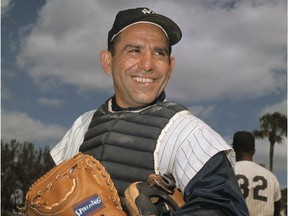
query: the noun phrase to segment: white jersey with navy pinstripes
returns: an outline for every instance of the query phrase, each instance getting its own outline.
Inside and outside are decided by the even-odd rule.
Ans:
[[[234,168],[235,158],[234,152],[228,144],[224,141],[220,135],[213,130],[205,123],[193,115],[188,110],[184,110],[177,113],[172,117],[167,125],[163,129],[157,141],[156,148],[154,152],[154,165],[156,174],[172,173],[175,177],[177,186],[183,191],[187,184],[212,156],[221,151],[225,151],[227,156]],[[77,153],[82,142],[91,120],[95,111],[94,110],[84,114],[77,119],[69,131],[65,135],[61,141],[51,150],[51,154],[56,164],[58,164],[71,157]]]
[[[235,167],[235,171],[241,191],[244,197],[248,207],[251,216],[273,216],[274,212],[274,202],[279,201],[281,197],[281,192],[279,184],[277,179],[275,175],[267,169],[259,165],[252,161],[237,161]]]

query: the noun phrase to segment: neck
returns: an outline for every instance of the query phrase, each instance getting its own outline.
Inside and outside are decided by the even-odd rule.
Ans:
[[[253,161],[253,155],[251,153],[241,152],[236,152],[236,162],[241,161]]]

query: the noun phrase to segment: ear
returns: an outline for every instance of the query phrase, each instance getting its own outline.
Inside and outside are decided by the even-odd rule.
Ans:
[[[102,50],[100,53],[100,59],[102,66],[103,70],[108,74],[111,74],[112,70],[111,64],[112,60],[112,58],[111,53],[107,50]]]

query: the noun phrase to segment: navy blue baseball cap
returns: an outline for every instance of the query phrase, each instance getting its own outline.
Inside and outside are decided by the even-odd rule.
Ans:
[[[168,17],[158,14],[146,7],[140,7],[142,8],[138,8],[123,10],[118,12],[111,30],[109,31],[108,36],[108,44],[122,31],[132,25],[138,23],[150,23],[155,25],[161,28],[169,39],[171,45],[173,45],[179,42],[182,36],[182,33],[178,25]]]
[[[239,131],[235,133],[233,137],[233,143],[232,143],[234,151],[235,150],[241,150],[245,152],[249,152],[255,150],[255,138],[251,132],[245,131]]]

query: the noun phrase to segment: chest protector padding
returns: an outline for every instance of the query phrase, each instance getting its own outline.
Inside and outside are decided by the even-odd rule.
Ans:
[[[132,183],[136,181],[146,181],[149,174],[154,172],[154,160],[153,153],[155,149],[157,140],[162,130],[168,122],[170,118],[180,111],[186,109],[186,108],[173,102],[169,102],[165,101],[137,111],[124,111],[112,112],[108,111],[108,100],[95,112],[85,136],[84,141],[80,147],[80,151],[93,156],[103,164],[113,180],[120,196],[123,196],[126,188]]]

